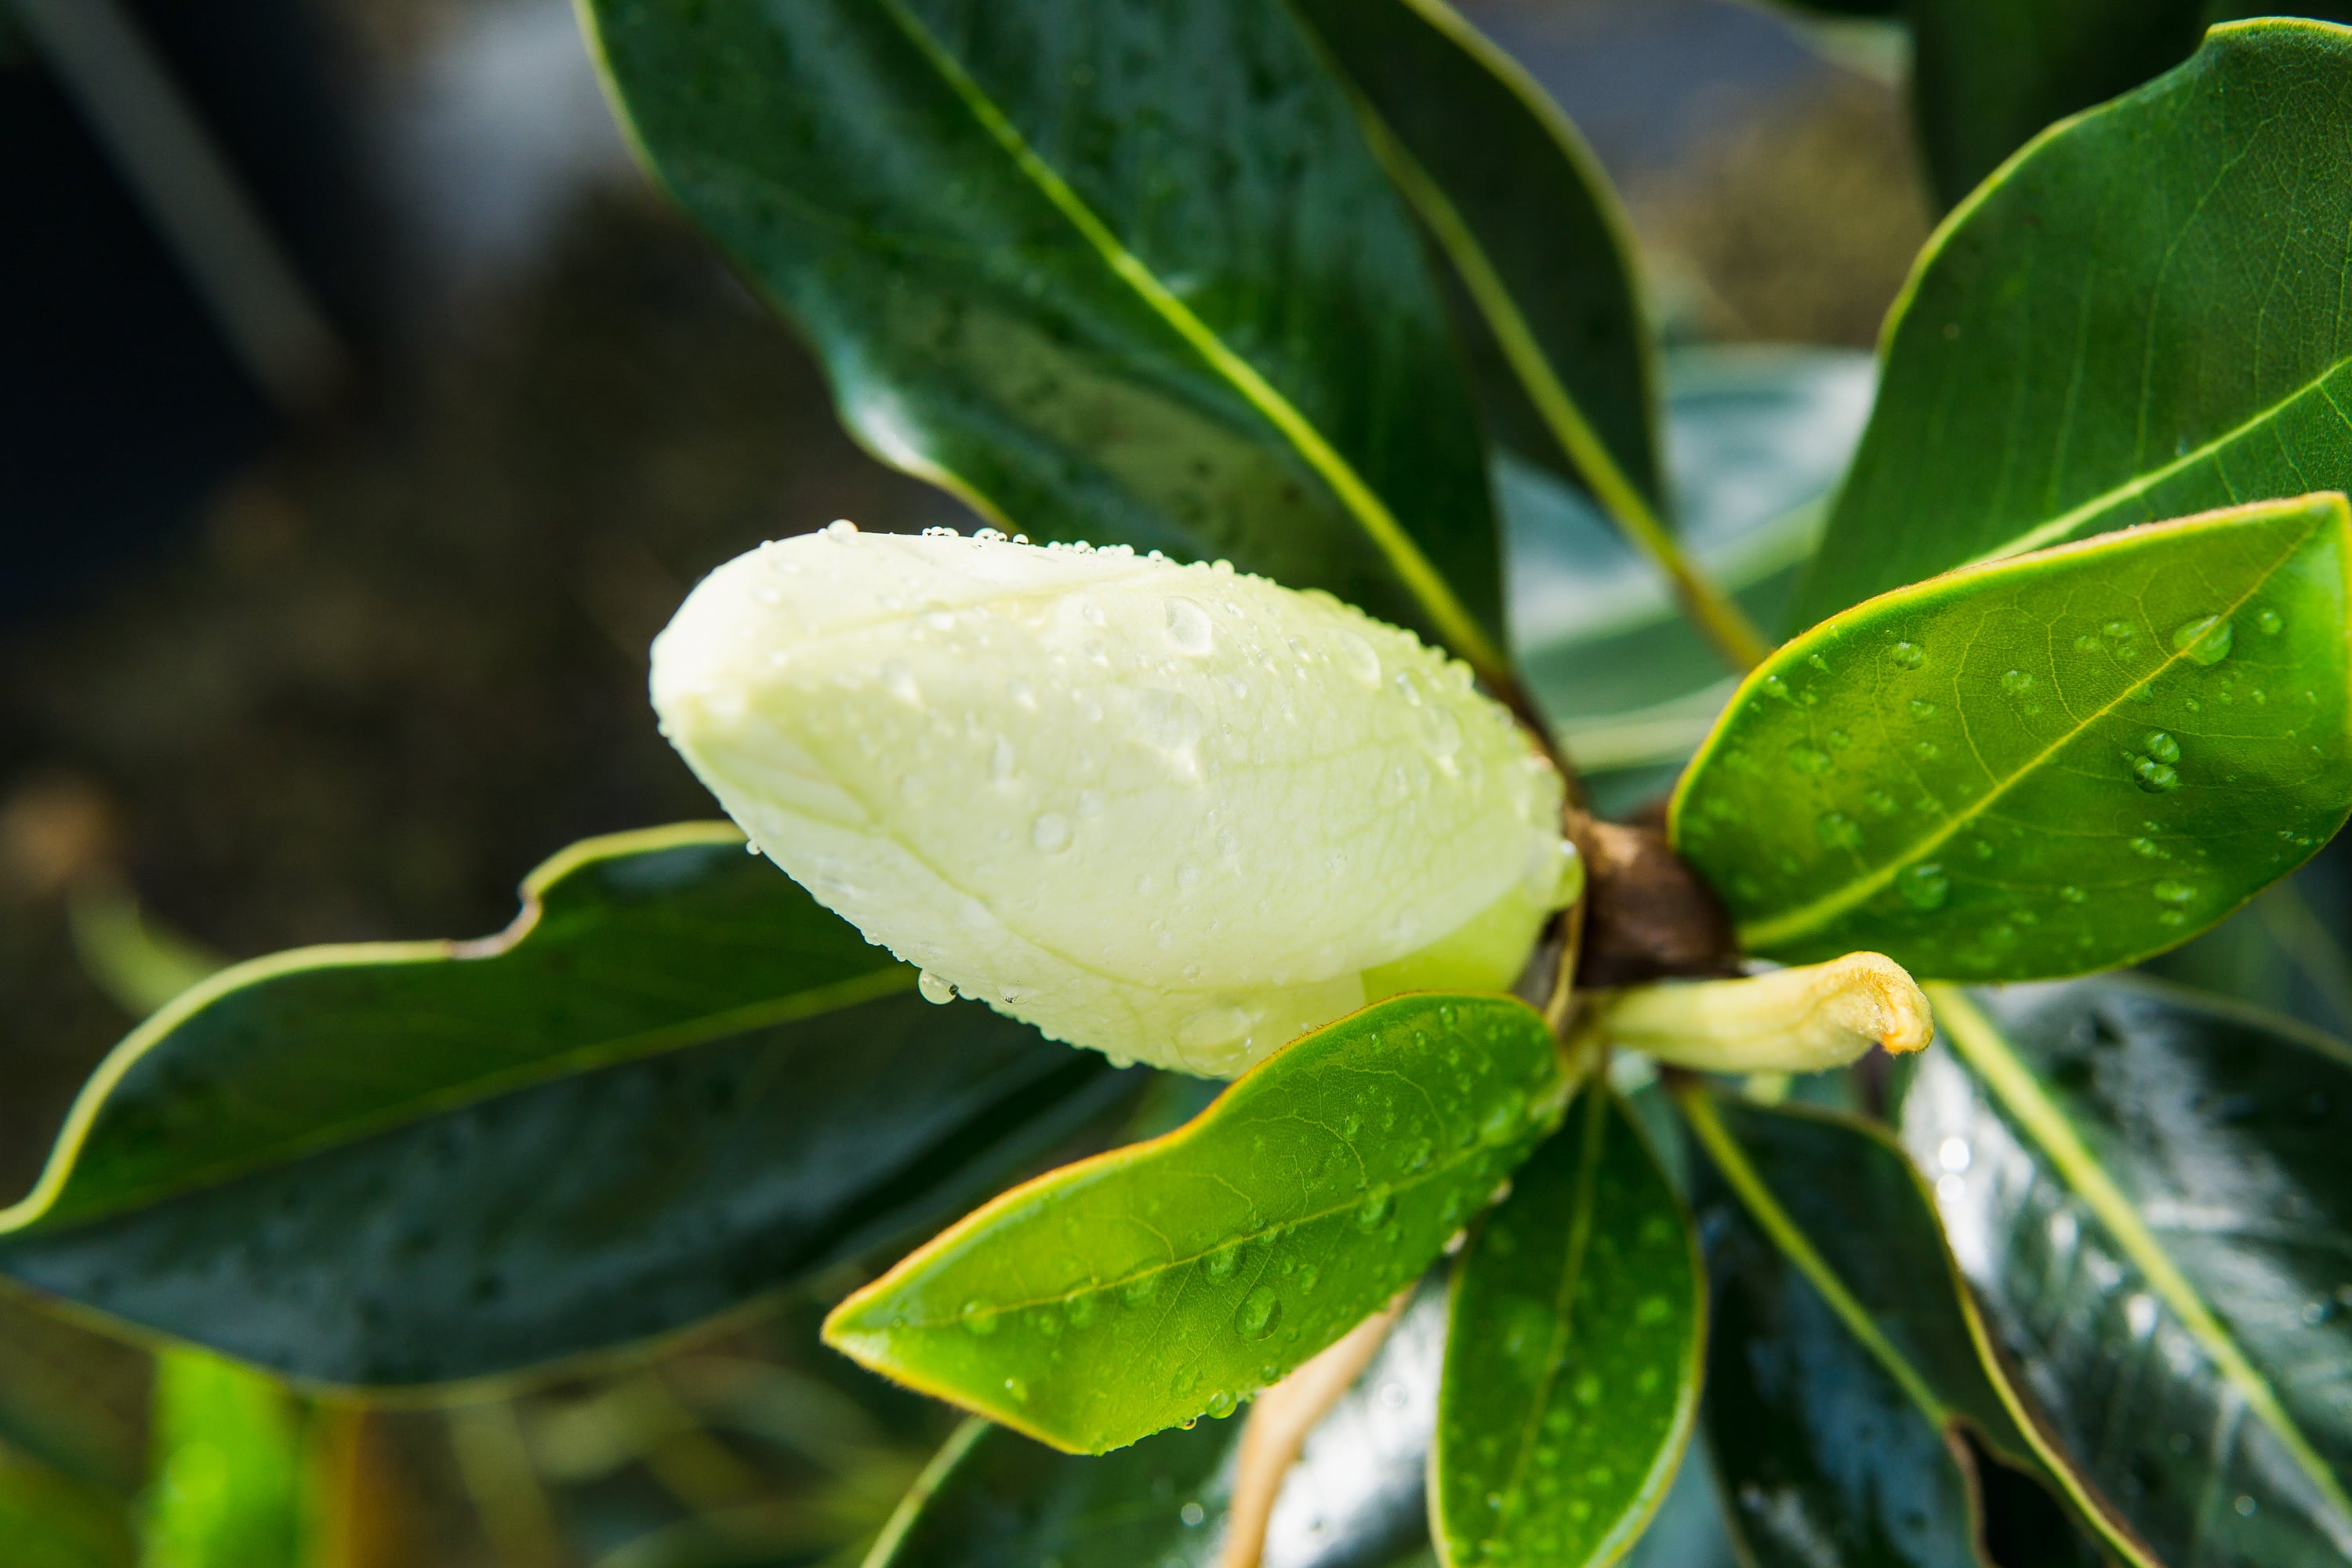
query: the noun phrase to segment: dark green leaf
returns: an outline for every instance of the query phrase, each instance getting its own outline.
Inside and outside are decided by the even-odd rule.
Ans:
[[[1066,1449],[1099,1453],[1206,1413],[1225,1415],[1370,1316],[1424,1268],[1558,1119],[1566,1084],[1549,1030],[1532,1010],[1509,997],[1413,994],[1373,1005],[1297,1041],[1245,1075],[1185,1129],[1059,1171],[991,1202],[845,1303],[826,1321],[827,1340],[870,1367]]]
[[[2332,495],[2249,506],[1957,573],[1870,601],[1787,644],[1744,688],[1685,777],[1672,809],[1675,840],[1726,900],[1748,952],[1796,963],[1874,948],[1924,977],[2018,979],[2072,973],[2129,962],[2181,942],[2303,861],[2340,826],[2352,802],[2352,693],[2347,693],[2347,583],[2352,532],[2344,498]]]
[[[1648,1524],[1680,1466],[1697,1407],[1706,1290],[1689,1218],[1630,1115],[1607,1089],[1594,1089],[1569,1116],[1567,1126],[1515,1173],[1512,1194],[1487,1216],[1456,1266],[1433,1484],[1433,1525],[1453,1563],[1539,1562],[1563,1568],[1614,1562]]]
[[[39,1289],[304,1379],[349,1384],[431,1383],[500,1371],[677,1329],[902,1235],[980,1195],[1122,1092],[1122,1076],[972,1005],[935,1010],[912,994],[913,976],[715,824],[590,840],[533,874],[518,927],[490,942],[309,950],[238,966],[174,1003],[132,1035],[92,1079],[36,1194],[9,1213],[0,1268]]]
[[[2137,86],[2187,59],[2204,32],[2208,0],[1908,0],[1915,53],[1911,89],[1920,142],[1937,198],[1946,208],[1956,205],[2018,148],[2052,122]]]
[[[2352,322],[2338,309],[2344,263],[2336,239],[2352,225],[2352,187],[2339,174],[2352,149],[2352,31],[2316,24],[2265,20],[2220,28],[2182,68],[2050,134],[1955,214],[1929,247],[1891,320],[1881,397],[1800,605],[1801,626],[1878,593],[1961,564],[2235,502],[2352,486],[2352,430],[2338,407],[2352,391]]]
[[[2006,1469],[2000,1486],[2060,1489],[2086,1511],[2098,1505],[2035,1428],[2019,1424],[2017,1395],[1988,1352],[1983,1327],[1939,1235],[1930,1197],[1899,1146],[1875,1127],[1837,1112],[1746,1105],[1692,1087],[1679,1097],[1702,1150],[1693,1185],[1717,1298],[1707,1376],[1706,1426],[1742,1531],[1761,1564],[1977,1564],[1982,1518],[1978,1465],[1962,1433]],[[2065,1528],[2036,1563],[2095,1562]],[[2113,1549],[2131,1557],[2137,1549],[2109,1519],[2089,1513]],[[2062,1519],[2042,1491],[2043,1516]]]
[[[1648,328],[1636,295],[1630,230],[1604,174],[1571,123],[1526,72],[1441,0],[1291,0],[1358,94],[1374,148],[1459,275],[1497,357],[1483,379],[1496,397],[1489,426],[1510,451],[1592,490],[1612,514],[1629,503],[1651,516],[1664,510],[1656,429],[1656,374]]]
[[[1039,538],[1116,540],[1187,558],[1223,557],[1298,587],[1317,586],[1442,641],[1490,674],[1502,669],[1500,572],[1474,414],[1416,236],[1363,142],[1346,99],[1286,9],[1247,0],[1143,7],[1097,0],[825,0],[709,5],[688,0],[595,0],[587,9],[622,111],[659,176],[808,336],[832,374],[845,417],[876,452]]]
[[[958,1433],[907,1500],[866,1568],[1026,1568],[1055,1562],[1066,1568],[1211,1568],[1219,1562],[1243,1424],[1212,1423],[1160,1433],[1105,1457],[1063,1455],[1001,1427],[975,1421]],[[1310,1435],[1287,1479],[1269,1527],[1264,1568],[1400,1568],[1426,1559],[1423,1468],[1433,1423],[1446,1313],[1443,1286],[1424,1288],[1362,1376]]]
[[[2339,1563],[2352,1554],[2352,1272],[2344,1238],[2352,1229],[2352,1194],[2345,1184],[2344,1108],[2352,1104],[2352,1053],[2336,1042],[2251,1011],[2133,981],[2104,979],[1969,998],[1940,986],[1935,1001],[1955,1051],[1939,1047],[1923,1063],[1902,1105],[1903,1139],[1937,1181],[1937,1200],[1957,1256],[2059,1436],[2159,1556],[2171,1563]]]

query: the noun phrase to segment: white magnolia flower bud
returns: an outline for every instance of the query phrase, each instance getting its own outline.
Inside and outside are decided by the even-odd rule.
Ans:
[[[949,984],[1066,1042],[1208,1075],[1233,1075],[1297,1035],[1407,989],[1507,987],[1548,914],[1574,899],[1581,877],[1559,830],[1562,783],[1500,707],[1473,690],[1468,669],[1336,600],[1209,565],[1181,566],[1120,549],[1036,548],[996,536],[862,534],[840,523],[737,558],[699,584],[653,647],[652,692],[667,734],[761,850],[868,937],[923,969],[925,994],[944,1001]]]

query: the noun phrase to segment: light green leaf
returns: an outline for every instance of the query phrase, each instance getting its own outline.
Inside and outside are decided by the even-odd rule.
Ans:
[[[1510,1196],[1487,1216],[1457,1264],[1431,1490],[1433,1529],[1451,1564],[1538,1561],[1565,1568],[1614,1562],[1642,1532],[1672,1483],[1696,1419],[1706,1310],[1705,1283],[1690,1219],[1627,1110],[1598,1086],[1570,1113],[1566,1129],[1518,1169]]]
[[[298,1568],[310,1531],[302,1423],[280,1384],[202,1352],[173,1351],[158,1357],[153,1429],[155,1473],[146,1502],[142,1561],[145,1568]]]
[[[1903,1142],[1935,1179],[1941,1220],[1995,1331],[2045,1410],[2053,1431],[2163,1562],[2242,1562],[2293,1568],[2352,1559],[2352,1281],[2343,1237],[2352,1226],[2352,1193],[2345,1180],[2343,1106],[2352,1102],[2352,1047],[2251,1009],[2119,977],[1975,995],[1938,986],[1934,998],[1949,1043],[1925,1058],[1900,1107]]]
[[[2273,19],[2218,27],[2188,65],[2110,105],[2052,130],[1955,213],[1928,247],[1889,321],[1881,397],[1800,605],[1800,625],[1954,566],[2227,504],[2352,486],[2352,321],[2338,309],[2346,268],[2339,238],[2352,225],[2352,187],[2339,174],[2352,146],[2352,30]]]
[[[814,343],[851,426],[884,459],[950,488],[997,520],[1042,538],[1122,542],[1193,560],[1221,557],[1297,587],[1318,587],[1444,643],[1491,677],[1504,673],[1497,547],[1474,413],[1417,237],[1362,140],[1346,99],[1286,9],[1244,0],[1147,8],[1097,0],[825,0],[712,6],[688,0],[595,0],[584,7],[622,113],[657,174]]]
[[[1379,1004],[1300,1039],[1238,1080],[1204,1113],[1177,1132],[1068,1167],[997,1198],[838,1307],[824,1327],[827,1341],[874,1369],[1067,1450],[1099,1453],[1205,1414],[1226,1415],[1368,1317],[1420,1272],[1557,1120],[1567,1086],[1549,1030],[1533,1011],[1509,997],[1419,994]]]
[[[2020,979],[2074,973],[2129,962],[2183,942],[2306,858],[2341,826],[2352,803],[2352,694],[2347,694],[2347,510],[2341,495],[2242,507],[1955,574],[1871,601],[1788,644],[1743,689],[1677,789],[1671,819],[1675,842],[1727,901],[1748,952],[1793,963],[1873,948],[1923,977]]]
[[[1742,1535],[1761,1565],[1977,1565],[1981,1517],[1997,1496],[2011,1515],[2041,1521],[2031,1559],[1998,1558],[2009,1568],[2102,1560],[2077,1533],[2085,1522],[2122,1561],[2153,1568],[2152,1561],[2024,1413],[2022,1397],[1991,1352],[1985,1327],[1937,1228],[1933,1203],[1902,1148],[1881,1129],[1840,1112],[1745,1104],[1689,1084],[1676,1097],[1701,1151],[1693,1184],[1717,1296],[1707,1376],[1707,1429]],[[1957,1444],[1963,1429],[1982,1452],[1979,1464],[1965,1463]]]
[[[1055,1562],[1066,1568],[1214,1568],[1223,1559],[1244,1423],[1204,1423],[1156,1435],[1099,1458],[1059,1453],[1002,1427],[974,1420],[957,1432],[908,1496],[865,1568],[1026,1568]],[[1410,1568],[1427,1563],[1423,1470],[1434,1415],[1446,1321],[1445,1290],[1433,1275],[1360,1378],[1308,1435],[1268,1523],[1265,1568]]]
[[[0,1271],[77,1303],[300,1377],[334,1384],[428,1384],[499,1372],[677,1329],[899,1236],[981,1195],[1124,1092],[1123,1077],[969,1003],[936,1009],[914,995],[914,973],[861,938],[718,823],[587,840],[532,874],[517,926],[486,942],[396,943],[306,950],[236,965],[176,1000],[129,1037],[86,1087],[40,1184],[0,1220]]]

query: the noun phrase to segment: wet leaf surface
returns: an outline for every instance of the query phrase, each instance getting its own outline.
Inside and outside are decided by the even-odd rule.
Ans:
[[[1374,1005],[1306,1037],[1254,1069],[1180,1131],[1066,1168],[992,1201],[838,1308],[825,1324],[827,1341],[874,1369],[1067,1450],[1100,1453],[1202,1415],[1227,1414],[1371,1314],[1423,1269],[1557,1121],[1566,1088],[1549,1030],[1531,1009],[1509,998],[1415,994]]]
[[[0,1243],[0,1271],[81,1305],[312,1381],[370,1384],[443,1382],[528,1365],[683,1327],[948,1215],[1129,1092],[1130,1079],[971,1004],[935,1009],[912,994],[913,973],[871,946],[718,824],[593,840],[552,862],[526,887],[536,917],[490,944],[413,943],[299,952],[227,971],[137,1030],[94,1082],[46,1178]]]
[[[2343,1107],[2352,1103],[2352,1054],[2336,1041],[2232,1005],[2116,977],[1968,995],[1942,987],[1935,998],[1949,1040],[1925,1059],[1902,1104],[1903,1138],[1920,1165],[1935,1174],[1937,1205],[1959,1262],[1985,1301],[1990,1321],[2082,1468],[2168,1563],[2294,1564],[2340,1562],[2352,1549],[2352,1395],[2347,1395],[2352,1282],[2343,1238],[2352,1215],[2343,1174]]]
[[[885,459],[947,486],[1001,521],[1039,538],[1125,542],[1189,559],[1223,558],[1296,587],[1318,587],[1441,641],[1491,673],[1503,668],[1498,549],[1472,405],[1416,235],[1362,139],[1344,94],[1286,8],[1231,0],[1170,8],[1081,0],[824,0],[817,5],[707,6],[680,0],[597,0],[588,16],[622,111],[660,178],[805,334],[828,369],[845,420]]]
[[[1165,1431],[1099,1458],[1059,1453],[1003,1427],[975,1423],[958,1435],[907,1503],[867,1568],[1026,1568],[1049,1560],[1068,1568],[1213,1568],[1220,1555],[1244,1421],[1238,1419]],[[1434,1420],[1446,1318],[1444,1285],[1427,1283],[1370,1367],[1312,1433],[1287,1478],[1269,1528],[1263,1568],[1399,1568],[1428,1561],[1423,1475]]]
[[[1696,1418],[1706,1306],[1704,1279],[1689,1217],[1628,1113],[1606,1089],[1588,1091],[1570,1111],[1563,1130],[1515,1173],[1511,1195],[1486,1216],[1457,1263],[1432,1498],[1436,1529],[1451,1563],[1536,1562],[1570,1565],[1613,1562],[1643,1531],[1675,1478]]]
[[[1726,900],[1748,952],[1790,962],[1827,959],[1858,948],[1883,952],[1921,976],[2026,980],[2126,963],[2185,941],[2306,859],[2339,828],[2352,802],[2352,694],[2347,694],[2347,507],[2338,495],[2238,508],[1951,574],[1867,602],[1787,644],[1745,686],[1685,775],[1673,806],[1675,841]]]

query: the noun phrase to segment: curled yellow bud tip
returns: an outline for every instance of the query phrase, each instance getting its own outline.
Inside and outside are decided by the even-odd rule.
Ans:
[[[1719,1072],[1815,1071],[1846,1065],[1876,1045],[1896,1054],[1920,1050],[1934,1038],[1935,1021],[1924,991],[1902,966],[1876,952],[1856,952],[1820,964],[1783,969],[1747,978],[1646,985],[1604,994],[1596,1005],[1597,1026],[1611,1040],[1678,1066]]]

